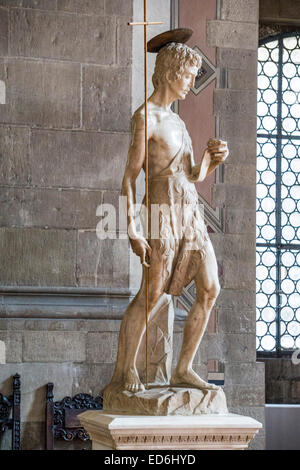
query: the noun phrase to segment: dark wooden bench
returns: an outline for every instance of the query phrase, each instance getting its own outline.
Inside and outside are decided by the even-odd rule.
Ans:
[[[53,382],[46,385],[46,422],[45,445],[46,450],[54,450],[54,439],[60,439],[66,441],[72,441],[78,439],[82,441],[89,441],[90,439],[89,435],[81,425],[78,418],[79,414],[91,409],[101,410],[103,406],[103,401],[101,395],[95,398],[88,394],[80,393],[71,398],[72,397],[66,397],[59,401],[54,402],[54,396],[53,392],[54,386]]]
[[[13,375],[13,392],[11,396],[5,396],[0,393],[0,433],[2,434],[8,430],[12,430],[12,444],[11,446],[12,450],[20,450],[20,417],[21,395],[21,379],[19,374]]]

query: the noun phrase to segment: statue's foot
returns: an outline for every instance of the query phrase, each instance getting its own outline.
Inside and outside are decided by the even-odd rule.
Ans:
[[[182,386],[186,386],[198,388],[202,390],[204,389],[209,390],[219,390],[222,388],[214,384],[210,383],[209,383],[200,378],[193,370],[190,370],[183,373],[175,372],[171,379],[170,384],[170,385],[179,387]]]
[[[138,374],[136,370],[132,368],[131,367],[125,376],[124,375],[125,381],[125,390],[135,393],[140,391],[144,391],[145,389],[144,385],[141,382],[139,378]]]

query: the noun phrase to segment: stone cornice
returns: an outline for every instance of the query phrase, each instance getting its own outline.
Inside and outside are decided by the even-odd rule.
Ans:
[[[75,287],[42,287],[20,286],[0,286],[0,318],[32,318],[55,319],[59,318],[68,319],[121,319],[125,310],[136,291],[128,289],[89,288]]]

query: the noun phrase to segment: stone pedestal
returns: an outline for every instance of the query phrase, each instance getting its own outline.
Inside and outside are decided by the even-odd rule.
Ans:
[[[246,449],[249,443],[262,426],[259,422],[249,417],[232,414],[217,415],[213,414],[196,416],[133,416],[110,414],[104,411],[88,411],[79,415],[79,420],[91,437],[93,450],[223,450]]]

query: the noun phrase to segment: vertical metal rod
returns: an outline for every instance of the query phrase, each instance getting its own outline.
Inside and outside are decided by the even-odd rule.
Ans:
[[[276,272],[276,346],[276,352],[279,353],[281,348],[281,336],[280,332],[281,328],[280,322],[281,312],[281,247],[282,243],[281,218],[281,195],[282,165],[281,161],[282,149],[282,74],[283,52],[283,41],[281,37],[279,40],[279,53],[278,68],[279,72],[278,77],[278,90],[277,99],[278,103],[277,124],[276,166]]]
[[[145,237],[149,243],[150,239],[150,233],[151,229],[150,226],[149,193],[149,164],[148,141],[148,114],[147,91],[148,86],[147,83],[148,68],[147,63],[147,25],[153,25],[164,24],[161,22],[147,22],[147,0],[144,0],[144,22],[132,22],[127,24],[133,26],[140,25],[144,26],[144,82],[145,93],[144,96],[145,106],[145,163],[145,192],[146,214],[146,232]],[[146,383],[146,387],[148,390],[148,329],[149,307],[149,268],[144,267],[145,277],[145,319],[146,323],[145,340],[145,350],[146,361],[145,367]],[[147,262],[149,261],[147,256]]]
[[[147,26],[145,23],[144,28],[144,71],[145,85],[144,83],[145,91],[145,191],[146,213],[146,238],[149,242],[149,166],[148,143],[148,114],[147,91],[147,75],[148,71],[147,62]],[[146,389],[148,389],[148,328],[149,306],[149,268],[145,267],[145,279],[146,283],[145,296],[146,333],[145,343],[146,371]],[[144,0],[144,22],[147,23],[147,0]]]

